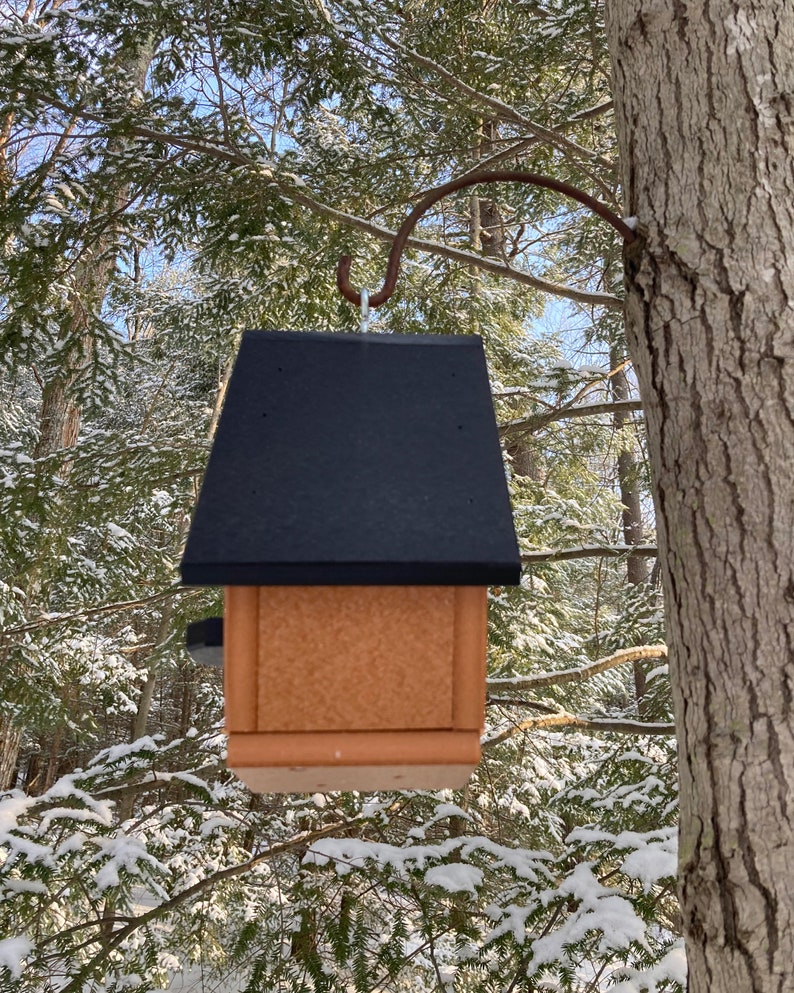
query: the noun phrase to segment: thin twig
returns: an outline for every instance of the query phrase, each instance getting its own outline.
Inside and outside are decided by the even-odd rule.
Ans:
[[[518,734],[534,730],[558,729],[563,730],[583,730],[597,732],[608,732],[635,735],[669,736],[675,734],[675,725],[671,723],[648,723],[640,721],[614,719],[588,719],[562,711],[554,715],[529,719],[516,724],[502,731],[486,734],[482,740],[482,749],[487,750],[504,741]]]
[[[316,200],[272,171],[272,163],[249,156],[238,150],[228,148],[221,142],[202,141],[190,136],[161,132],[146,126],[130,123],[126,126],[130,134],[166,145],[171,145],[234,165],[257,170],[262,174],[263,181],[272,183],[282,195],[295,203],[342,225],[364,231],[382,242],[393,243],[396,232],[361,218],[333,208]],[[503,277],[546,293],[591,306],[618,308],[623,306],[621,299],[612,294],[580,290],[543,279],[523,270],[515,269],[505,263],[470,252],[412,236],[407,242],[407,246]],[[81,107],[75,108],[56,98],[42,95],[28,90],[23,94],[41,98],[55,108],[106,126],[111,123],[106,117]]]
[[[5,629],[0,628],[0,638],[21,634],[46,627],[80,619],[87,619],[107,614],[145,607],[170,598],[180,596],[195,596],[204,591],[198,589],[179,586],[175,586],[151,595],[135,600],[119,602],[86,608],[69,613],[46,614],[27,624]]]

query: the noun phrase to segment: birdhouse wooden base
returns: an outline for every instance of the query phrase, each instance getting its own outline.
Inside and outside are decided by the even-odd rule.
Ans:
[[[228,765],[252,790],[264,792],[462,787],[478,763],[484,715],[487,604],[485,587],[419,586],[234,586],[226,588],[224,664]]]

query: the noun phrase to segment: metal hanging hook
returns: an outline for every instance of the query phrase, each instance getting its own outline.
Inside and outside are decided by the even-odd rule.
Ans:
[[[523,171],[501,170],[483,170],[452,181],[430,190],[411,211],[401,225],[394,240],[388,259],[385,280],[380,290],[373,294],[367,293],[367,310],[376,308],[386,302],[393,293],[396,286],[402,255],[411,232],[418,221],[427,210],[446,195],[471,186],[485,183],[502,182],[525,183],[556,191],[581,203],[616,229],[626,244],[635,241],[637,236],[630,226],[600,201],[570,184],[548,177]],[[340,259],[337,269],[337,286],[342,295],[351,303],[362,306],[362,328],[363,332],[363,291],[359,292],[350,283],[352,257],[346,255]]]

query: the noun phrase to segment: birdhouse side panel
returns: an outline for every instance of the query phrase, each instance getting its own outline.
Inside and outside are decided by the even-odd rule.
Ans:
[[[485,711],[487,642],[487,588],[472,586],[456,587],[455,608],[455,633],[453,674],[453,725],[455,729],[481,732],[484,727]]]
[[[258,588],[242,586],[225,587],[224,648],[224,678],[225,722],[227,733],[256,732],[259,728],[257,710],[259,677],[258,646]]]

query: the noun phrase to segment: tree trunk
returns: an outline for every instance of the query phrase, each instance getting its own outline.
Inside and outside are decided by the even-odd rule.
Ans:
[[[152,663],[140,694],[136,715],[131,734],[131,741],[134,742],[145,735],[158,678],[158,669],[156,664]],[[227,362],[221,375],[206,438],[211,443],[214,438],[234,364],[234,354]],[[156,650],[166,641],[170,633],[173,619],[173,604],[169,599],[164,606],[155,642]],[[190,521],[186,519],[181,523],[178,545],[182,546],[187,537]]]
[[[497,202],[491,199],[473,195],[471,200],[470,231],[472,247],[487,257],[498,258],[505,258],[505,224]],[[494,145],[499,140],[499,127],[497,119],[488,119],[481,124],[476,157],[476,162],[493,154]]]
[[[117,226],[111,222],[92,245],[83,245],[74,265],[68,315],[61,330],[61,341],[78,339],[79,347],[68,351],[63,367],[43,385],[39,418],[39,436],[33,452],[34,459],[42,459],[63,451],[63,460],[57,471],[64,479],[70,471],[69,451],[76,445],[81,423],[81,409],[76,398],[76,391],[93,361],[95,345],[90,328],[90,314],[100,309],[114,273],[118,257],[119,237]],[[0,789],[16,776],[22,730],[9,722],[0,722]],[[143,88],[153,53],[152,42],[150,38],[138,51],[127,56],[125,67],[138,89]],[[115,214],[125,211],[132,186],[131,180],[120,179],[117,185],[107,191],[108,209]],[[33,563],[20,585],[25,587],[28,599],[46,601],[47,593],[40,590],[37,568]],[[51,754],[46,778],[47,783],[57,766],[57,757]],[[51,474],[53,467],[48,465],[43,471]],[[55,554],[50,547],[46,553]]]
[[[622,410],[618,409],[613,413],[613,423],[618,435],[617,471],[621,502],[623,506],[622,523],[624,542],[628,545],[643,545],[644,539],[639,469],[635,455],[635,439],[632,431],[630,439],[623,437],[624,431],[631,418]],[[618,349],[613,346],[610,356],[611,368],[615,370],[610,379],[610,388],[614,402],[621,402],[630,399],[629,382],[624,370],[620,368],[623,358]],[[648,714],[645,699],[647,684],[647,664],[637,660],[633,664],[633,672],[638,715],[643,718]],[[626,562],[626,573],[628,585],[635,586],[647,583],[649,574],[647,559],[636,555],[629,556]]]
[[[693,993],[790,991],[794,946],[794,834],[790,798],[794,793],[794,500],[791,495],[794,460],[794,174],[794,14],[781,2],[720,0],[612,0],[607,5],[607,27],[614,71],[615,107],[629,214],[637,216],[641,238],[626,252],[627,331],[645,406],[655,485],[679,742],[681,799],[680,893]]]
[[[15,784],[21,737],[21,731],[6,718],[0,716],[0,791],[12,788]]]

